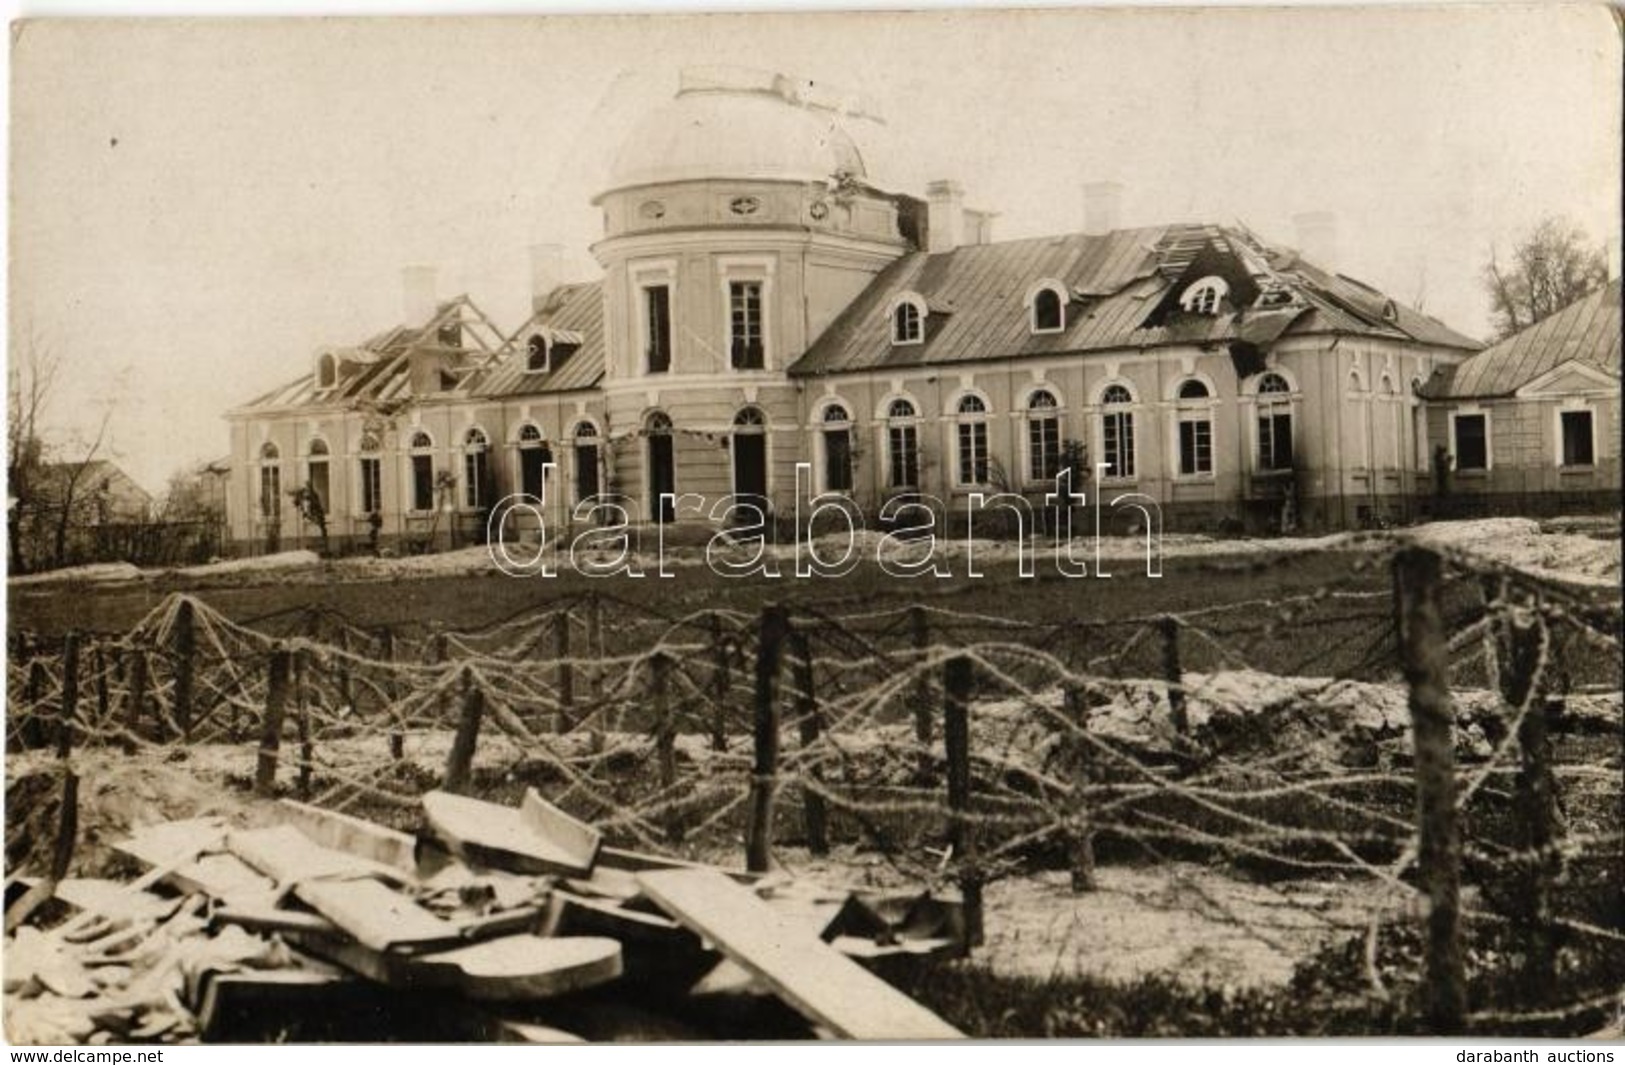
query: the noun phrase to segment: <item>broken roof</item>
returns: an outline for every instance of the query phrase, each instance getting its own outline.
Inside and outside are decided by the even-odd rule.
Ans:
[[[1480,344],[1360,283],[1307,264],[1290,251],[1267,246],[1242,229],[1208,225],[1174,225],[1115,231],[1104,235],[1071,234],[965,246],[944,253],[909,253],[887,267],[790,368],[792,374],[811,375],[1188,343],[1201,344],[1254,339],[1265,321],[1264,333],[1369,335],[1472,351]],[[1275,303],[1229,309],[1218,315],[1174,314],[1154,325],[1149,321],[1187,279],[1191,266],[1208,261],[1214,253],[1231,258],[1262,287],[1273,289]],[[1045,280],[1059,281],[1071,294],[1063,331],[1033,334],[1024,301],[1032,287]],[[925,298],[930,311],[922,344],[892,345],[889,312],[898,298],[910,292]]]
[[[601,283],[564,284],[550,293],[542,307],[505,343],[503,352],[469,389],[480,398],[570,391],[595,387],[604,375],[606,361]],[[527,338],[539,332],[548,337],[551,349],[546,372],[529,371],[527,364]]]
[[[1492,398],[1511,395],[1566,362],[1577,361],[1618,378],[1622,375],[1621,344],[1621,283],[1618,279],[1562,310],[1458,364],[1436,374],[1423,387],[1422,396],[1432,399]]]

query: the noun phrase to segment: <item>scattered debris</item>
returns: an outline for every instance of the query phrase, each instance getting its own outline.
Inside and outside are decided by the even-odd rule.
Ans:
[[[48,885],[52,896],[6,943],[5,989],[7,1034],[17,1043],[238,1041],[256,1037],[330,1038],[336,1029],[303,1030],[296,1025],[336,1010],[384,1024],[393,1010],[419,1008],[417,1038],[434,1010],[456,1011],[457,1031],[439,1030],[440,1038],[556,1043],[621,1035],[726,1038],[799,1037],[947,1039],[961,1033],[866,969],[964,954],[963,919],[958,902],[918,892],[896,895],[836,890],[605,847],[598,830],[571,817],[530,790],[516,809],[437,791],[423,795],[424,833],[414,836],[341,813],[287,800],[275,804],[265,827],[237,828],[218,816],[149,825],[113,847],[148,867],[134,882],[53,877],[17,886],[22,896]],[[713,1028],[694,1028],[703,1000],[744,995],[763,1006],[741,1031],[726,1028],[730,1010],[715,1011]],[[382,1026],[371,1038],[402,1037],[401,1029]],[[556,1016],[548,1006],[569,995]]]

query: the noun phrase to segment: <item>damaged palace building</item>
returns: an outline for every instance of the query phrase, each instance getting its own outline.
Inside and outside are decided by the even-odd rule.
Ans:
[[[356,346],[323,350],[297,379],[232,411],[231,541],[243,552],[315,544],[316,531],[296,489],[317,495],[332,546],[469,544],[480,537],[490,506],[511,492],[545,496],[549,526],[558,530],[581,500],[613,492],[647,520],[701,520],[661,512],[662,493],[756,497],[778,516],[793,509],[797,463],[811,464],[815,490],[845,494],[871,519],[889,499],[924,492],[961,511],[975,492],[1021,492],[1039,509],[1063,465],[1091,472],[1081,486],[1090,498],[1138,492],[1159,504],[1168,529],[1329,529],[1413,518],[1438,490],[1423,385],[1482,345],[1334,269],[1335,217],[1299,216],[1298,250],[1270,244],[1238,225],[1181,224],[1120,228],[1116,184],[1087,186],[1083,232],[996,242],[991,212],[972,208],[956,181],[932,181],[920,196],[885,186],[847,129],[878,135],[863,109],[781,76],[688,71],[677,94],[631,133],[602,192],[601,280],[562,284],[558,246],[533,248],[534,316],[511,333],[489,320],[469,297],[438,298],[431,270],[407,270],[405,322]]]

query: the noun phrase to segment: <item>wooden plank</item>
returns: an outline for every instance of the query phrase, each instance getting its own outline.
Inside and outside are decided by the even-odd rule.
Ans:
[[[532,935],[514,935],[485,941],[442,952],[414,954],[374,950],[352,940],[290,932],[289,938],[301,947],[375,981],[400,989],[447,989],[480,1001],[515,1002],[554,997],[606,983],[622,975],[622,951],[617,941],[599,937],[566,937],[544,938]]]
[[[541,933],[551,936],[605,936],[621,943],[626,982],[660,987],[665,993],[674,993],[692,985],[720,960],[715,952],[708,950],[696,934],[662,914],[637,911],[606,900],[581,896],[560,888],[550,894],[548,914]]]
[[[527,788],[521,800],[520,813],[522,823],[533,832],[553,843],[591,871],[602,844],[602,834],[590,825],[573,817],[563,810],[543,799],[534,788]]]
[[[580,854],[535,831],[525,821],[520,810],[440,791],[430,791],[422,797],[423,808],[431,830],[457,856],[472,865],[524,873],[542,873],[569,876],[583,876],[591,871],[591,861],[583,863]]]
[[[284,798],[276,804],[275,815],[279,823],[292,825],[314,842],[324,847],[363,857],[409,874],[416,873],[416,837],[357,817]]]
[[[268,899],[275,894],[275,884],[232,855],[223,853],[227,830],[224,822],[216,817],[167,823],[140,830],[135,836],[114,844],[114,849],[156,869],[166,869],[162,879],[180,891],[190,894],[203,894],[219,900]]]
[[[719,872],[710,870],[679,870],[640,874],[639,880],[648,896],[684,925],[715,944],[724,954],[770,985],[781,998],[811,1020],[843,1038],[878,1040],[936,1040],[964,1038],[957,1029],[829,946],[803,924],[776,912],[772,907]]]
[[[291,890],[297,898],[372,950],[435,951],[460,940],[456,927],[424,909],[408,896],[392,889],[379,876],[399,884],[400,874],[376,862],[316,845],[290,825],[231,833],[226,840],[231,851],[259,871]]]

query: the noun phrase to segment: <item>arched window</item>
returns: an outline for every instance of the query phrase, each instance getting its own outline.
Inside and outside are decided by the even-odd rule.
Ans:
[[[1222,301],[1229,293],[1229,285],[1223,278],[1216,276],[1207,276],[1189,286],[1181,297],[1180,302],[1183,309],[1189,313],[1208,315],[1216,315],[1220,312]]]
[[[847,408],[839,403],[831,403],[825,407],[822,416],[821,438],[823,449],[823,488],[829,492],[849,492],[853,487],[852,464],[852,421]]]
[[[479,509],[490,501],[488,453],[489,442],[485,432],[474,426],[466,432],[463,443],[464,455],[464,504],[467,509]]]
[[[1257,454],[1257,468],[1263,472],[1290,471],[1293,467],[1293,437],[1292,410],[1290,398],[1291,388],[1285,379],[1277,373],[1266,373],[1260,379],[1258,385],[1257,416],[1258,445]]]
[[[527,372],[545,372],[548,368],[548,342],[546,337],[538,332],[530,336],[527,341],[527,357],[526,366]]]
[[[917,413],[913,402],[899,397],[889,404],[887,417],[888,485],[894,488],[910,488],[919,486],[919,459]]]
[[[1104,477],[1125,479],[1135,477],[1135,450],[1134,415],[1132,409],[1124,409],[1133,403],[1133,396],[1124,385],[1114,384],[1106,388],[1102,394],[1102,455],[1105,466]]]
[[[330,353],[324,353],[319,357],[317,365],[317,385],[321,390],[333,387],[336,382],[336,358]]]
[[[957,482],[962,485],[982,485],[990,482],[990,468],[988,451],[987,410],[985,402],[977,395],[969,394],[961,398],[957,406]]]
[[[744,407],[736,414],[733,420],[733,425],[736,432],[761,433],[766,431],[766,417],[760,409],[755,407]]]
[[[280,471],[280,451],[276,444],[267,441],[260,450],[260,512],[262,517],[268,521],[279,520],[281,504]]]
[[[892,330],[892,344],[897,345],[920,344],[923,340],[924,309],[922,301],[912,296],[905,296],[896,303],[891,314]]]
[[[1061,332],[1065,327],[1063,298],[1061,293],[1053,287],[1043,287],[1035,293],[1032,300],[1030,326],[1033,333]]]
[[[1204,477],[1213,474],[1213,427],[1211,409],[1211,391],[1203,381],[1193,378],[1182,382],[1176,393],[1178,406],[1175,412],[1178,452],[1178,474],[1187,477]]]
[[[433,440],[427,432],[419,429],[412,434],[409,444],[411,453],[409,459],[411,474],[411,509],[418,512],[427,512],[435,509],[435,492],[433,458]]]
[[[545,441],[544,435],[537,425],[527,422],[520,427],[518,434],[519,462],[519,492],[538,498],[545,498],[544,491],[545,470],[546,464],[552,461],[552,453]]]
[[[1028,479],[1035,482],[1052,480],[1060,473],[1061,463],[1059,404],[1054,392],[1040,387],[1030,395],[1027,406],[1028,440]]]
[[[599,494],[599,434],[596,426],[591,421],[581,421],[576,424],[572,431],[576,499],[578,503]]]
[[[381,449],[381,442],[376,430],[365,430],[362,435],[359,445],[360,456],[358,465],[359,489],[357,496],[362,514],[382,513],[382,494],[381,459],[378,453]]]
[[[307,469],[306,484],[316,495],[323,515],[330,511],[329,446],[324,439],[318,437],[311,440],[307,452]]]

